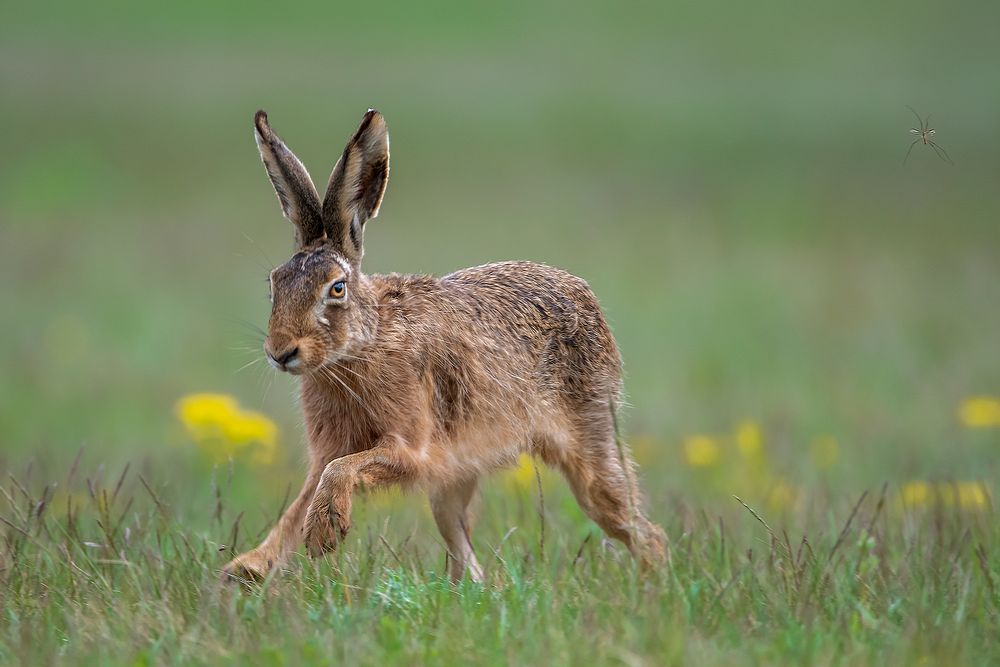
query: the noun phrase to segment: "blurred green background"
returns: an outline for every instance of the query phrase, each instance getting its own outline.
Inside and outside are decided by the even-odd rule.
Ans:
[[[997,480],[997,431],[966,431],[955,415],[966,396],[1000,393],[1000,46],[997,2],[848,2],[834,3],[354,3],[158,3],[5,3],[0,12],[0,285],[0,469],[21,469],[30,459],[64,470],[84,442],[89,463],[156,465],[160,483],[194,469],[173,409],[178,397],[201,390],[229,393],[280,423],[283,468],[292,480],[303,450],[294,381],[255,363],[260,341],[244,323],[267,324],[266,272],[289,255],[293,230],[282,218],[252,142],[251,115],[260,107],[321,185],[364,110],[373,105],[385,113],[392,135],[392,176],[381,215],[366,234],[366,270],[439,273],[498,259],[532,259],[560,266],[587,278],[603,302],[626,359],[629,404],[624,428],[638,443],[652,500],[701,491],[706,478],[684,466],[683,439],[698,432],[723,437],[746,418],[760,424],[771,465],[794,484],[847,490],[913,478]],[[902,165],[914,121],[906,104],[929,116],[954,167],[919,145]],[[821,436],[837,439],[837,461],[819,469],[810,458],[809,443]],[[281,496],[283,483],[256,489],[256,497]]]

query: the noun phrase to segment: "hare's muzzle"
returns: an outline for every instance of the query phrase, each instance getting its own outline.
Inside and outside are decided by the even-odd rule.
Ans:
[[[278,370],[294,373],[301,365],[300,349],[297,344],[292,343],[276,353],[265,346],[265,353],[270,364]]]

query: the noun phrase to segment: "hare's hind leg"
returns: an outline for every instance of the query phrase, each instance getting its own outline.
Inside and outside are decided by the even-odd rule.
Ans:
[[[429,494],[433,513],[439,530],[447,545],[450,577],[456,581],[461,580],[467,571],[473,581],[483,582],[483,571],[476,558],[471,541],[471,528],[468,507],[477,486],[477,480],[473,479],[454,483],[442,488],[436,489]]]
[[[633,463],[624,447],[619,447],[615,437],[613,425],[609,416],[606,423],[602,420],[588,420],[578,428],[573,445],[559,451],[546,450],[544,458],[556,466],[566,478],[583,511],[611,537],[624,543],[643,566],[654,566],[663,563],[666,557],[667,542],[662,529],[650,521],[642,512],[640,495]]]

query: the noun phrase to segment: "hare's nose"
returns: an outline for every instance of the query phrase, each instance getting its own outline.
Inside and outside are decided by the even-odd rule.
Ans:
[[[291,364],[297,360],[300,351],[298,345],[294,345],[278,353],[268,353],[271,358],[276,365],[282,368],[286,368]]]

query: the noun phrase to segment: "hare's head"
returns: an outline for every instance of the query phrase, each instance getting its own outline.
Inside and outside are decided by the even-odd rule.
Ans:
[[[272,310],[264,349],[269,361],[275,368],[297,374],[311,372],[346,355],[371,338],[374,303],[361,270],[364,224],[377,215],[387,183],[389,164],[388,132],[383,117],[376,110],[369,110],[335,166],[322,202],[306,169],[269,126],[266,112],[258,111],[255,117],[255,138],[265,167],[285,215],[295,226],[296,252],[288,261],[270,272]]]

